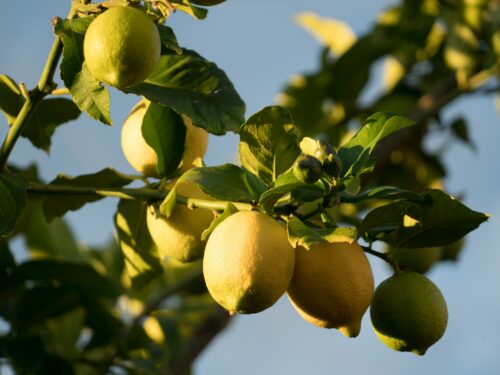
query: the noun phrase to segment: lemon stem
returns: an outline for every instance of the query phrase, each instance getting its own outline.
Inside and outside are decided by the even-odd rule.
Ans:
[[[388,254],[376,251],[372,249],[370,244],[370,246],[361,246],[364,251],[369,254],[377,257],[385,261],[391,265],[395,272],[401,272],[401,271],[398,265]]]

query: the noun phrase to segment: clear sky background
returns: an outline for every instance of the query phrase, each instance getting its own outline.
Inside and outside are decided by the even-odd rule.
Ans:
[[[492,214],[492,218],[469,236],[460,261],[456,264],[440,264],[428,274],[440,288],[448,302],[449,322],[445,336],[422,357],[392,351],[377,341],[366,313],[360,337],[349,340],[335,330],[324,330],[308,324],[297,315],[285,298],[263,313],[237,317],[196,362],[195,374],[208,375],[343,374],[500,374],[500,287],[500,189],[499,162],[500,118],[491,97],[465,97],[454,103],[445,113],[446,119],[461,115],[470,120],[473,137],[478,146],[478,153],[473,153],[465,147],[457,145],[444,157],[450,174],[445,185],[452,194],[464,193],[466,203],[474,209]],[[346,21],[358,35],[369,29],[379,11],[396,1],[350,0],[230,0],[212,9],[207,20],[197,21],[178,13],[168,22],[174,29],[182,46],[195,50],[225,70],[247,105],[247,117],[267,105],[274,104],[276,97],[291,75],[316,69],[320,47],[314,39],[294,23],[293,18],[298,12],[309,11]],[[53,138],[53,144],[50,158],[23,139],[16,146],[11,161],[25,166],[36,159],[39,163],[42,177],[49,181],[61,172],[74,175],[94,172],[109,165],[123,172],[133,172],[120,151],[120,125],[138,98],[112,90],[112,117],[115,125],[107,128],[83,114],[79,120],[60,127]],[[3,0],[0,6],[0,74],[7,74],[31,88],[37,81],[53,39],[49,20],[54,16],[66,16],[70,0]],[[110,238],[113,229],[112,220],[117,200],[107,199],[66,216],[80,241],[100,245]],[[211,137],[205,163],[212,165],[235,160],[237,148],[237,137],[232,134],[222,137]],[[387,268],[378,258],[370,258],[377,284],[390,275]],[[0,137],[4,137],[7,128],[5,120],[0,118]]]

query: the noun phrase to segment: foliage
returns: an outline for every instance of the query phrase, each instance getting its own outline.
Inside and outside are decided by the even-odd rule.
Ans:
[[[460,95],[476,93],[499,76],[498,30],[500,9],[496,2],[483,2],[472,12],[465,1],[406,0],[380,14],[373,29],[357,38],[345,23],[308,14],[299,15],[298,22],[325,45],[317,71],[293,79],[284,89],[278,104],[269,106],[246,118],[244,103],[224,70],[194,51],[179,45],[174,30],[163,24],[177,10],[202,20],[208,15],[208,6],[216,6],[224,0],[110,0],[99,4],[75,0],[67,19],[54,21],[55,41],[37,86],[30,91],[6,75],[0,75],[0,108],[10,129],[0,151],[0,316],[9,327],[0,337],[0,354],[17,373],[52,374],[99,374],[116,367],[129,374],[186,373],[199,353],[230,319],[207,292],[199,262],[181,266],[161,258],[146,225],[146,211],[154,206],[164,218],[175,217],[177,204],[214,211],[216,217],[203,232],[199,241],[205,241],[238,211],[259,211],[286,228],[289,245],[313,251],[318,244],[334,242],[340,235],[360,242],[364,251],[388,262],[398,272],[399,266],[391,251],[378,251],[373,248],[441,248],[442,260],[456,259],[462,238],[489,218],[469,208],[447,192],[437,189],[447,171],[441,156],[424,148],[425,141],[438,132],[475,148],[473,133],[464,119],[443,122],[440,112]],[[59,127],[83,114],[111,126],[109,89],[88,71],[83,52],[84,35],[92,21],[107,8],[133,5],[154,19],[161,39],[161,57],[150,75],[140,83],[120,90],[124,94],[141,96],[150,102],[141,132],[157,154],[159,179],[142,176],[127,176],[111,168],[80,176],[59,175],[48,184],[38,179],[36,166],[20,169],[10,162],[9,154],[20,136],[25,137],[37,148],[49,153],[52,137]],[[187,121],[219,137],[228,132],[238,133],[240,165],[205,166],[199,159],[195,168],[184,171],[180,162],[186,134],[182,125]],[[101,249],[89,248],[77,241],[64,219],[64,214],[109,196],[120,198],[114,219],[117,236]],[[370,80],[371,67],[384,60],[384,86],[369,103],[360,100]],[[19,262],[10,246],[15,238],[22,238],[29,257]],[[196,184],[210,199],[180,195],[184,183]],[[59,91],[53,75],[58,66],[63,87],[71,98],[53,98]]]

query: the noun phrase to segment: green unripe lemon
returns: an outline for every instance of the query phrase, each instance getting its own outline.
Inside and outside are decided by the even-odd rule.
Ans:
[[[292,277],[295,259],[295,251],[288,241],[286,231],[279,223],[269,216],[259,212],[248,212],[240,211],[230,216],[217,226],[208,239],[203,260],[203,271],[207,288],[214,300],[231,313],[257,313],[270,307],[285,293]]]
[[[412,271],[420,273],[425,273],[430,270],[433,265],[441,259],[443,251],[441,247],[430,247],[426,248],[420,248],[416,249],[400,248],[394,250],[391,255],[395,261],[399,264],[401,268],[408,271]]]
[[[86,65],[91,74],[98,80],[109,85],[122,89],[135,85],[143,81],[154,69],[159,61],[161,49],[161,42],[159,32],[151,17],[138,9],[130,7],[117,6],[109,9],[95,18],[86,31],[84,42],[84,56]]]
[[[299,181],[310,184],[316,182],[322,175],[323,171],[321,162],[313,156],[303,154],[298,157],[295,162],[293,167],[293,171],[294,175]]]
[[[371,305],[370,314],[373,327],[379,339],[387,346],[397,351],[409,351],[422,356],[429,347],[439,340],[443,335],[447,325],[448,315],[447,306],[444,298],[437,286],[425,276],[414,272],[397,273],[383,282],[376,288]]]

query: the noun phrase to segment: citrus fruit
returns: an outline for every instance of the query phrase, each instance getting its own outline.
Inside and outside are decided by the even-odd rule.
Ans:
[[[293,166],[293,172],[295,177],[300,181],[308,184],[316,182],[322,175],[323,171],[321,162],[313,156],[302,154],[296,160]]]
[[[464,239],[462,238],[456,242],[442,247],[442,253],[441,260],[457,261],[464,247]]]
[[[207,241],[203,263],[203,271],[207,287],[213,299],[231,313],[257,313],[273,305],[285,292],[290,282],[293,272],[295,256],[295,252],[289,243],[285,229],[276,221],[270,217],[259,212],[246,212],[240,211],[230,216],[217,226]]]
[[[204,230],[209,227],[214,217],[212,212],[201,208],[191,209],[182,204],[177,204],[172,215],[168,218],[161,215],[157,216],[156,212],[152,209],[148,210],[147,219],[147,225],[151,236],[161,256],[169,256],[181,262],[191,262],[202,257],[205,243],[201,240],[201,236]],[[190,183],[185,183],[177,186],[177,193],[183,195],[194,198],[207,199],[212,199],[202,192],[196,184]]]
[[[448,317],[447,306],[443,296],[435,284],[423,275],[413,272],[397,273],[380,284],[375,291],[371,306],[371,321],[378,338],[387,346],[398,351],[410,351],[422,356],[427,349],[441,338],[445,331]]]
[[[87,29],[84,40],[84,55],[86,66],[94,78],[107,84],[123,89],[141,83],[154,69],[159,61],[161,49],[161,42],[159,32],[151,17],[138,9],[130,7],[117,6],[109,9],[95,18]]]
[[[441,247],[429,247],[427,248],[410,249],[408,248],[400,248],[394,249],[391,253],[391,255],[396,262],[400,265],[400,267],[406,271],[412,271],[420,273],[425,273],[429,271],[433,265],[441,259],[443,251]]]
[[[353,240],[346,237],[338,237],[334,243],[321,243],[307,250],[299,246],[296,251],[296,260],[294,274],[288,290],[289,299],[296,310],[306,321],[323,328],[337,328],[340,332],[349,337],[354,337],[359,334],[361,326],[361,320],[370,303],[373,294],[374,282],[371,268],[363,249]]]
[[[133,168],[143,175],[151,177],[158,177],[156,166],[158,158],[153,148],[147,144],[143,137],[141,128],[143,119],[147,109],[145,102],[141,100],[132,110],[123,125],[121,135],[121,144],[124,155]],[[186,136],[184,144],[184,152],[180,171],[182,172],[192,167],[195,160],[202,157],[206,153],[208,142],[208,134],[204,129],[194,126],[188,118],[183,117],[184,124],[186,125]]]

